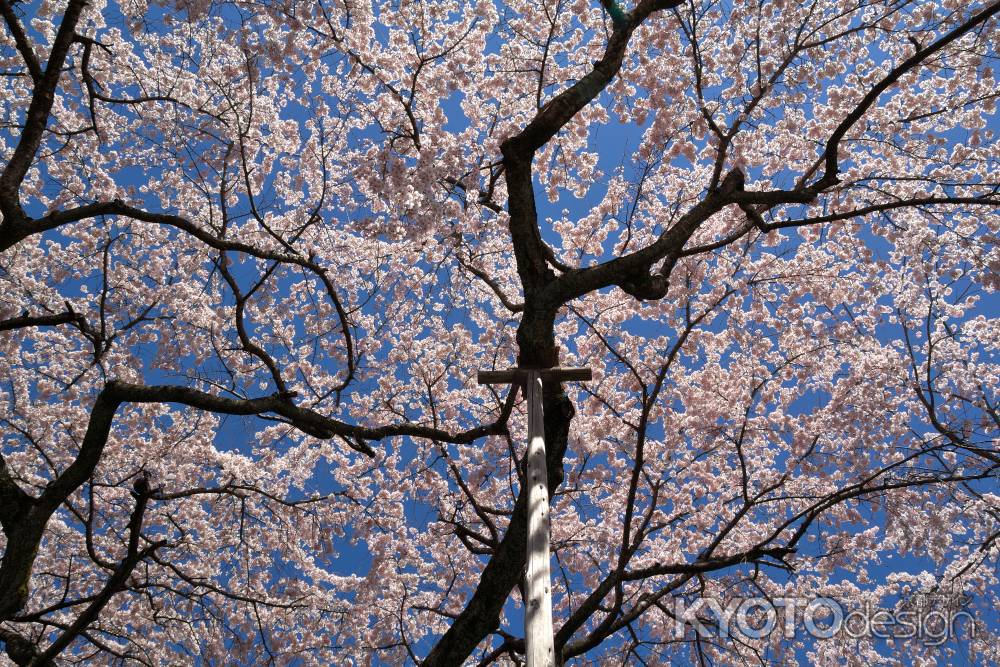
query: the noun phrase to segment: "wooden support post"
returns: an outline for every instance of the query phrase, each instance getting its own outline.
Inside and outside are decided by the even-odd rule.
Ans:
[[[524,369],[517,368],[504,371],[479,371],[478,384],[524,384],[528,410],[528,446],[526,456],[527,509],[528,513],[525,589],[525,634],[527,667],[555,667],[550,572],[550,523],[542,394],[544,381],[591,380],[591,369],[576,368]]]
[[[550,529],[546,458],[542,401],[542,380],[538,372],[528,372],[526,397],[528,404],[528,445],[526,457],[526,476],[528,512],[525,596],[525,618],[526,662],[528,667],[554,667],[553,629],[550,575]]]

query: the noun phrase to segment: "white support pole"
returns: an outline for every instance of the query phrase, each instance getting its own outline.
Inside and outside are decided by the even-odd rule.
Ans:
[[[530,371],[527,378],[528,428],[527,470],[528,500],[527,567],[525,586],[525,619],[526,661],[527,667],[554,667],[554,650],[550,575],[549,512],[542,398],[542,377],[537,371]]]
[[[593,373],[588,368],[555,367],[551,368],[516,368],[504,370],[480,370],[477,376],[479,384],[491,384],[524,383],[528,408],[528,441],[526,474],[528,515],[525,592],[525,635],[527,667],[555,667],[550,571],[550,550],[549,535],[550,525],[542,399],[543,382],[590,381]]]

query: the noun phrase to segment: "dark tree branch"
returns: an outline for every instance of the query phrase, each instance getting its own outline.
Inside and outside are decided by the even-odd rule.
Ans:
[[[16,234],[25,219],[19,197],[19,188],[41,144],[55,96],[55,92],[62,69],[74,38],[76,25],[85,4],[85,0],[69,0],[50,52],[45,70],[35,87],[20,137],[12,156],[0,175],[0,211],[5,216],[0,228],[0,250],[5,249],[4,240],[10,234]]]
[[[13,631],[0,627],[0,641],[3,642],[5,651],[13,663],[19,667],[26,667],[33,664],[39,655],[36,645]]]
[[[35,220],[24,218],[24,222],[12,234],[0,235],[0,253],[29,236],[87,219],[108,215],[119,215],[143,222],[173,227],[188,234],[216,250],[241,252],[254,257],[299,266],[311,272],[319,278],[338,315],[346,349],[346,375],[334,389],[338,391],[343,390],[352,381],[356,369],[355,348],[348,315],[343,303],[326,270],[311,257],[307,257],[295,252],[280,252],[263,249],[242,242],[219,238],[186,218],[176,215],[150,212],[127,204],[120,199],[107,202],[97,202],[66,210],[55,211]]]
[[[47,665],[89,627],[98,617],[100,613],[115,594],[123,590],[129,577],[137,565],[167,543],[163,540],[155,541],[140,549],[139,545],[144,513],[150,498],[150,489],[148,483],[143,483],[145,477],[135,484],[134,494],[135,504],[129,523],[127,552],[101,590],[84,610],[69,627],[65,629],[53,643],[33,661],[33,665]]]
[[[5,464],[0,469],[0,513],[7,542],[0,568],[0,622],[12,618],[26,603],[32,567],[47,522],[56,509],[92,475],[101,458],[109,436],[116,411],[122,403],[176,403],[220,414],[249,415],[277,414],[303,433],[323,439],[341,437],[353,449],[373,458],[376,452],[364,442],[397,436],[408,436],[455,443],[467,443],[486,436],[504,432],[515,401],[507,400],[495,422],[457,433],[415,424],[397,424],[378,427],[365,427],[348,424],[295,405],[290,394],[278,394],[256,399],[236,399],[217,396],[191,388],[175,386],[146,386],[111,380],[100,392],[91,411],[89,423],[78,455],[66,469],[48,484],[37,499],[25,494],[9,476]]]
[[[880,96],[906,74],[915,69],[932,55],[987,21],[1000,10],[1000,2],[993,2],[973,15],[966,21],[926,47],[917,49],[914,54],[892,69],[885,77],[872,87],[859,103],[841,122],[829,137],[823,155],[825,163],[823,177],[807,189],[818,192],[837,183],[839,146],[846,134],[878,100]]]
[[[24,31],[19,19],[12,6],[8,0],[0,0],[0,12],[3,16],[17,48],[25,63],[33,83],[37,86],[41,81],[43,73],[35,52]]]

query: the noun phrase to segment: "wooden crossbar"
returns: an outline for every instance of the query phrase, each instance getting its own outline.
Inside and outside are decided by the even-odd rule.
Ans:
[[[520,368],[515,368],[504,370],[480,370],[477,374],[477,382],[482,385],[489,384],[509,384],[514,383],[523,384],[531,372],[537,373],[543,382],[560,381],[588,381],[592,379],[592,372],[591,368],[565,367],[553,367],[540,369]]]

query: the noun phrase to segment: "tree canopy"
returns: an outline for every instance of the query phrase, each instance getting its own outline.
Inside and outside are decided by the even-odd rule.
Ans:
[[[476,385],[477,369],[591,367],[594,381],[547,385],[543,402],[550,491],[555,647],[565,664],[707,664],[936,664],[959,650],[977,665],[1000,659],[991,613],[998,607],[1000,312],[1000,149],[997,142],[998,2],[603,0],[161,0],[0,0],[0,638],[8,664],[522,664],[521,587],[525,563],[524,396],[514,388]],[[915,638],[706,635],[676,621],[679,601],[822,597],[901,611],[919,594],[970,611],[974,620],[941,645]]]

